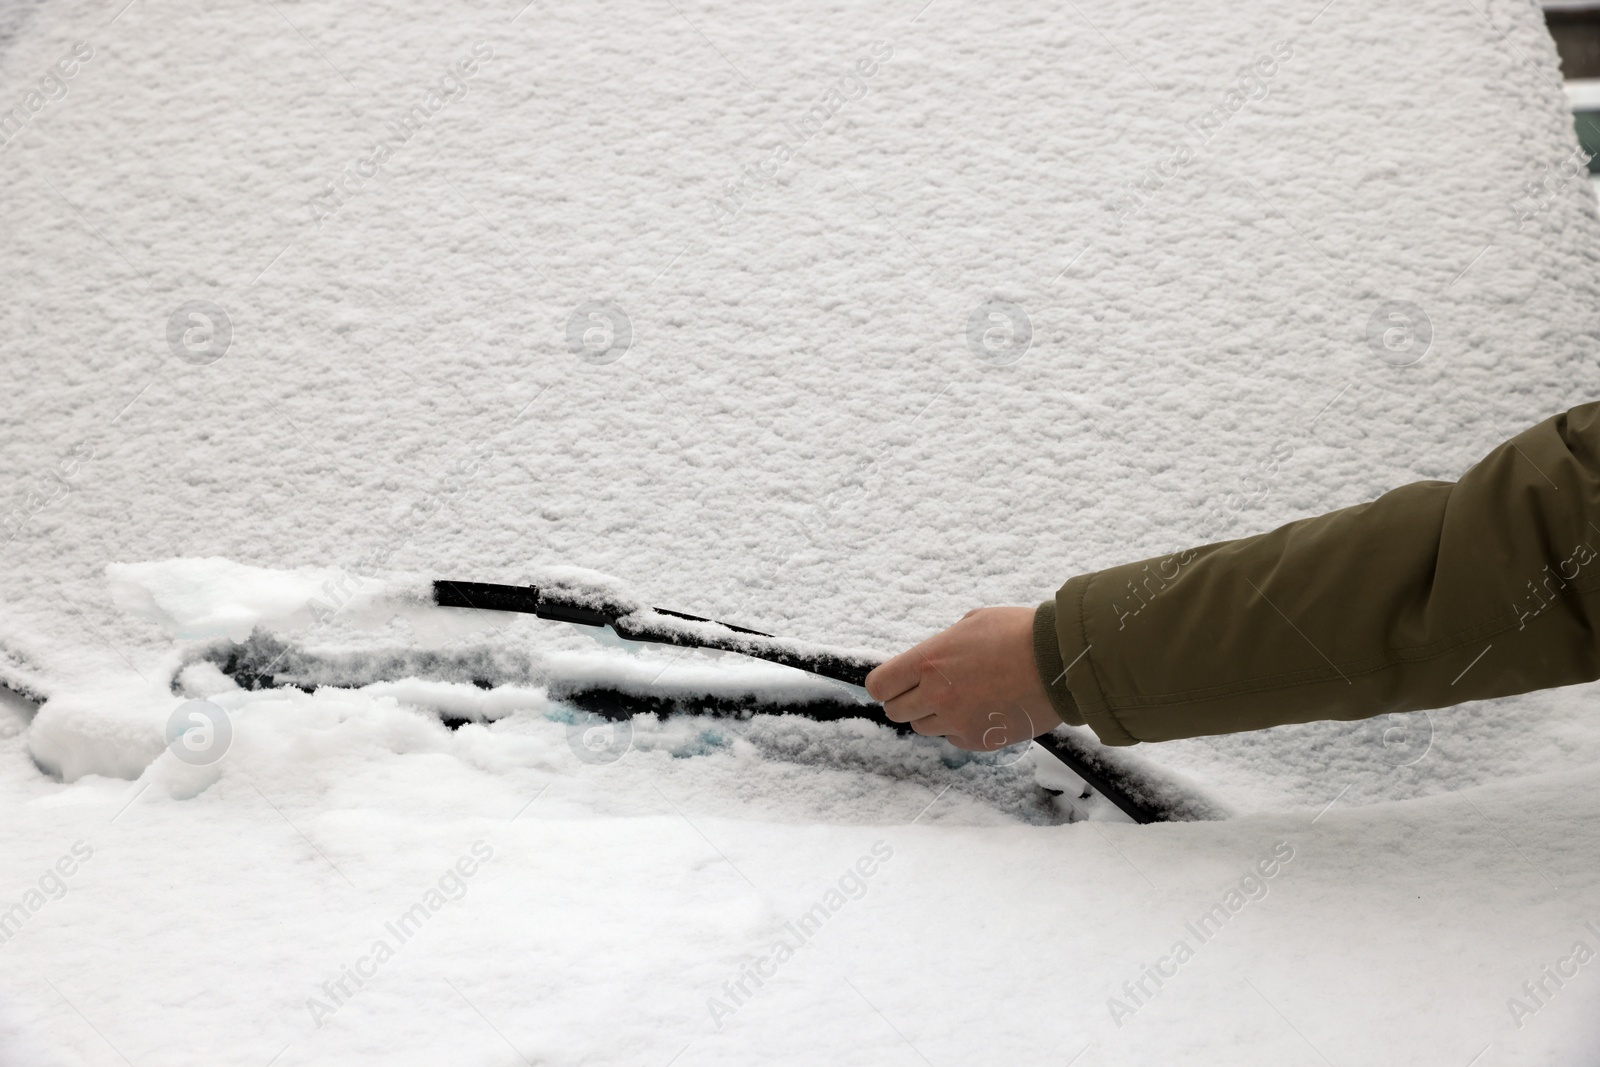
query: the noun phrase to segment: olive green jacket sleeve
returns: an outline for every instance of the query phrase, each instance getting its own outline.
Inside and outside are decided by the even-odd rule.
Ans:
[[[1600,671],[1600,404],[1591,402],[1542,422],[1496,448],[1455,483],[1425,481],[1397,488],[1372,502],[1296,522],[1261,535],[1186,550],[1072,578],[1035,615],[1035,659],[1058,713],[1070,724],[1087,724],[1109,745],[1249,730],[1321,719],[1350,719],[1429,708],[1594,680]]]

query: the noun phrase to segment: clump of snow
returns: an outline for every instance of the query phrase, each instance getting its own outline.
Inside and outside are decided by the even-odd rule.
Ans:
[[[408,606],[431,603],[431,585],[420,580],[390,579],[380,581],[329,568],[269,569],[215,557],[107,564],[105,570],[113,602],[124,611],[159,625],[176,638],[199,639],[223,636],[240,643],[257,627],[289,631],[311,629],[342,613],[355,624],[381,624]]]
[[[619,578],[592,569],[567,565],[547,565],[528,569],[520,584],[537,587],[543,593],[585,605],[617,615],[624,615],[643,610],[648,607],[634,588]]]
[[[40,664],[47,661],[37,643],[31,636],[0,621],[0,690],[34,703],[41,702],[48,691],[50,670]]]
[[[58,685],[35,713],[27,733],[28,752],[40,769],[68,783],[88,774],[136,779],[166,746],[164,732],[169,718],[177,703],[167,687],[150,682],[92,679],[78,685]]]

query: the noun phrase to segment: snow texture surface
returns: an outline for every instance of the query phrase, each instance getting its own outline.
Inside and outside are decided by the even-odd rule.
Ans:
[[[566,625],[428,611],[363,621],[363,597],[437,578],[520,583],[555,566],[612,576],[645,602],[824,644],[893,652],[984,603],[1037,603],[1073,573],[1258,530],[1463,469],[1512,431],[1595,395],[1600,346],[1600,226],[1587,180],[1555,180],[1577,148],[1552,46],[1533,4],[1487,0],[1005,4],[468,3],[0,3],[0,226],[3,502],[0,703],[0,1063],[1079,1063],[1575,1064],[1600,1047],[1600,938],[1600,692],[1591,686],[1413,716],[1164,745],[1139,754],[1208,783],[1244,814],[1225,823],[1137,828],[1099,817],[1073,823],[1010,757],[973,760],[872,726],[680,717],[602,728],[553,696],[539,671],[803,695],[794,673],[710,655],[600,648]],[[260,627],[354,656],[396,646],[508,665],[488,689],[415,670],[341,689],[241,691],[195,648]],[[188,699],[222,709],[232,740],[219,763],[190,763],[167,725]],[[338,617],[294,614],[321,592]],[[1226,926],[1190,932],[1217,905]]]

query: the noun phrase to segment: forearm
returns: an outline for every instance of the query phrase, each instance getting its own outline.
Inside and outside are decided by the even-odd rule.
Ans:
[[[1196,548],[1072,578],[1036,618],[1035,659],[1058,713],[1069,722],[1088,722],[1106,743],[1123,744],[1247,730],[1320,719],[1357,719],[1594,680],[1600,669],[1600,404],[1587,404],[1537,425],[1494,450],[1456,483],[1424,482],[1401,487],[1370,503],[1300,521],[1258,536]]]

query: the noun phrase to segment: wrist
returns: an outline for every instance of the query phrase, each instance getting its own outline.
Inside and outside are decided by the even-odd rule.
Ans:
[[[1086,725],[1084,720],[1065,682],[1065,665],[1057,635],[1055,602],[1052,598],[1041,603],[1034,613],[1032,635],[1034,664],[1052,709],[1062,722],[1076,726]]]

